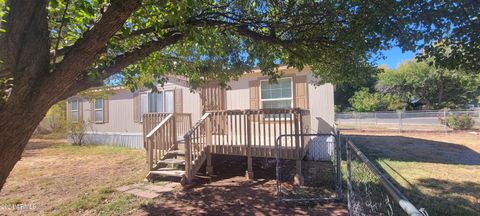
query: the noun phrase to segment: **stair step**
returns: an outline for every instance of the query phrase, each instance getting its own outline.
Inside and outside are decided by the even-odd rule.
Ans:
[[[181,165],[185,164],[185,160],[181,159],[176,159],[172,158],[170,159],[166,159],[158,161],[158,163],[169,164],[181,164]]]
[[[168,151],[167,154],[175,155],[180,156],[184,156],[185,154],[185,150],[170,150],[172,151]]]
[[[150,176],[152,174],[164,176],[182,177],[185,173],[185,171],[183,170],[161,170],[165,168],[162,168],[162,169],[151,171],[149,172]]]

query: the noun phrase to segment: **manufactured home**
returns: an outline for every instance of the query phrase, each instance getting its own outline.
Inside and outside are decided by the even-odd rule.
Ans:
[[[247,156],[250,160],[246,176],[253,175],[251,168],[251,157],[279,157],[287,159],[301,160],[307,153],[310,144],[316,140],[302,134],[331,133],[333,129],[334,117],[333,85],[328,83],[317,86],[318,81],[307,68],[301,71],[283,66],[279,68],[283,75],[276,83],[272,83],[258,70],[246,73],[237,80],[227,83],[231,87],[223,90],[213,81],[195,91],[191,91],[188,86],[188,80],[183,78],[172,78],[162,87],[158,86],[158,91],[140,90],[133,92],[123,88],[112,88],[114,94],[94,99],[87,99],[80,96],[71,97],[67,100],[68,118],[70,122],[86,122],[85,144],[107,144],[146,149],[151,174],[183,176],[185,181],[190,181],[203,163],[207,163],[207,172],[211,170],[211,154],[221,154]],[[180,163],[186,168],[178,171],[164,170],[161,164]],[[324,147],[324,157],[328,160],[328,148]],[[184,159],[174,159],[181,154]]]

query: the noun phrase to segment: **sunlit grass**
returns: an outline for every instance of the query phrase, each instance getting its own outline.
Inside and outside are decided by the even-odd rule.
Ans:
[[[354,140],[359,148],[393,181],[416,207],[426,209],[430,215],[477,215],[480,210],[480,164],[476,164],[465,159],[467,164],[451,159],[465,151],[465,155],[472,155],[472,152],[478,151],[476,155],[480,157],[478,153],[479,145],[478,140],[465,134],[439,135],[431,134],[423,135],[396,134],[390,137],[381,134]],[[453,152],[445,151],[435,151],[435,144],[444,149],[450,148]]]

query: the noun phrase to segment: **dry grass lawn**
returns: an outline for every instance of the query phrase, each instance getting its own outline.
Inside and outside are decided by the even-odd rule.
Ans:
[[[142,183],[145,173],[145,156],[143,151],[111,146],[73,146],[65,144],[65,140],[54,140],[43,138],[32,139],[23,155],[22,160],[17,164],[0,194],[0,215],[200,215],[342,215],[346,215],[345,204],[296,205],[280,204],[276,202],[275,189],[275,181],[271,178],[263,178],[259,169],[258,181],[249,181],[240,176],[244,175],[246,168],[242,164],[233,169],[228,165],[237,164],[234,160],[230,160],[222,166],[216,166],[216,171],[223,174],[210,183],[204,183],[189,189],[168,193],[154,199],[144,199],[115,191],[116,187],[138,183]],[[166,182],[158,182],[155,184],[163,184]]]
[[[458,132],[446,134],[442,133],[381,133],[344,131],[344,134],[348,134],[364,153],[377,164],[397,183],[408,198],[418,207],[424,207],[432,215],[480,215],[480,135]]]
[[[100,188],[105,191],[110,190],[116,186],[137,181],[142,178],[145,173],[141,151],[109,146],[82,147],[65,144],[65,140],[37,139],[32,139],[28,145],[21,159],[12,172],[0,194],[0,214],[33,214],[59,211],[65,204],[72,203],[80,197],[92,193]],[[15,212],[12,205],[20,204]],[[26,207],[21,209],[22,204]]]

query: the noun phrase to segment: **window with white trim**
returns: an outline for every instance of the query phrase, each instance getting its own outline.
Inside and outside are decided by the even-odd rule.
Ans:
[[[79,120],[79,100],[77,99],[73,99],[70,101],[70,105],[71,121],[74,122],[78,122]]]
[[[271,83],[267,80],[260,81],[260,98],[261,104],[263,109],[282,108],[291,108],[293,104],[292,91],[292,78],[284,78],[280,79],[279,78],[277,83]]]
[[[103,123],[104,119],[104,100],[102,99],[95,99],[94,109],[95,115],[94,113],[95,123]]]
[[[140,96],[140,113],[143,119],[143,114],[151,112],[158,112],[173,113],[174,111],[174,91],[168,90],[164,91],[161,91],[153,93],[154,92],[145,93],[141,93]]]

